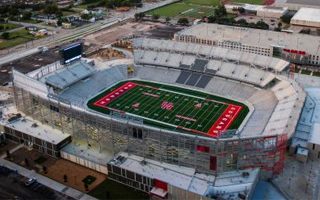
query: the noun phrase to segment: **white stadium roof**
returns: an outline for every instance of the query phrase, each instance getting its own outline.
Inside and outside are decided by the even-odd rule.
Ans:
[[[31,136],[53,144],[56,145],[58,144],[69,137],[70,137],[70,135],[65,133],[63,133],[59,130],[51,127],[51,126],[46,125],[29,117],[22,117],[20,118],[10,122],[9,123],[8,118],[5,118],[0,121],[0,124],[4,125],[13,129],[20,132],[26,133]]]
[[[320,54],[320,37],[304,34],[293,33],[279,32],[249,28],[237,27],[223,25],[202,23],[203,24],[198,24],[185,29],[175,34],[179,36],[183,35],[188,36],[193,36],[197,38],[202,39],[211,40],[221,42],[227,41],[238,42],[244,45],[266,48],[270,49],[274,46],[279,47],[297,50],[304,51],[311,54],[318,55]]]
[[[170,52],[185,53],[189,53],[195,55],[203,55],[207,57],[211,57],[217,59],[221,59],[226,60],[258,66],[261,68],[266,68],[280,72],[284,70],[290,64],[287,61],[277,58],[262,55],[258,55],[253,53],[241,52],[234,50],[219,47],[215,46],[205,45],[192,43],[188,43],[170,40],[160,40],[145,38],[139,38],[134,41],[135,48],[154,49]]]
[[[249,169],[245,170],[233,171],[221,173],[216,176],[205,174],[197,173],[194,168],[184,167],[157,161],[130,154],[124,152],[120,152],[116,157],[120,156],[124,158],[122,162],[116,159],[111,160],[109,163],[113,165],[117,166],[135,173],[154,179],[160,180],[169,184],[170,185],[201,195],[205,196],[215,192],[218,190],[224,191],[226,196],[233,193],[237,194],[242,192],[247,191],[252,189],[259,173],[259,169]],[[249,176],[243,177],[243,172],[247,172]]]
[[[320,9],[312,8],[300,8],[296,14],[295,14],[291,20],[291,24],[304,25],[309,26],[313,24],[313,25],[318,26],[320,27]]]

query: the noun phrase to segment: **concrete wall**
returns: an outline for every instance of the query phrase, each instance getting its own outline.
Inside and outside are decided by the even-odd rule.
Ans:
[[[308,143],[309,154],[309,158],[313,160],[320,160],[320,145],[318,144],[316,144]]]
[[[188,200],[209,200],[209,198],[202,196],[198,194],[193,193],[189,191],[184,190],[171,185],[168,185],[168,199],[171,200],[183,200],[181,199]]]
[[[60,153],[61,157],[65,159],[83,166],[94,170],[104,174],[108,175],[108,171],[107,166],[104,166],[93,162],[82,158],[78,156],[70,154],[70,153],[65,152],[61,151]]]

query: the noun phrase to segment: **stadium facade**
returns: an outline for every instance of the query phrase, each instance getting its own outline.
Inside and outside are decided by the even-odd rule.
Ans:
[[[282,32],[278,32],[266,30],[262,30],[249,28],[237,27],[223,25],[202,23],[183,30],[175,34],[174,39],[177,41],[181,41],[202,44],[214,45],[217,46],[242,52],[247,52],[262,55],[281,58],[290,62],[298,64],[319,65],[320,63],[320,54],[319,49],[320,41],[319,37],[305,34]],[[314,41],[311,44],[310,41]]]
[[[148,162],[158,165],[165,163],[172,165],[194,169],[190,176],[200,173],[214,176],[239,170],[260,168],[263,177],[271,177],[280,173],[283,168],[287,142],[294,132],[305,100],[305,93],[297,83],[279,74],[288,67],[289,63],[281,59],[247,53],[242,54],[214,46],[175,41],[148,39],[134,39],[134,65],[126,65],[106,66],[102,68],[96,68],[82,61],[65,66],[55,63],[26,74],[13,70],[13,77],[15,103],[19,112],[57,130],[72,137],[72,144],[77,147],[82,146],[86,147],[88,152],[94,149],[105,155],[103,159],[95,159],[62,150],[62,157],[105,173],[113,172],[113,179],[149,193],[152,185],[156,182],[161,185],[164,180],[140,183],[135,175],[133,181],[128,175],[126,162],[140,160],[139,164]],[[102,91],[120,82],[128,80],[145,80],[212,94],[241,102],[248,106],[249,113],[238,129],[223,132],[220,137],[211,137],[202,135],[192,134],[177,130],[162,129],[145,123],[143,119],[115,112],[108,115],[89,109],[86,104],[90,99]],[[15,132],[5,132],[11,137],[16,137]],[[122,173],[118,171],[112,171],[120,167],[126,172]],[[251,186],[255,184],[256,179],[252,177]],[[202,191],[198,195],[203,196],[209,195]],[[248,177],[247,172],[239,176]],[[131,158],[132,154],[140,158]],[[10,123],[4,124],[7,128]],[[139,169],[134,172],[139,174]],[[250,192],[245,194],[250,197]],[[28,141],[32,147],[32,141]],[[215,190],[214,194],[220,193]]]

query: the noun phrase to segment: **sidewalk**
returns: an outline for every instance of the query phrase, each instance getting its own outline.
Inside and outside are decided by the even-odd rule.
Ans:
[[[14,148],[9,150],[10,153],[13,153],[24,146],[25,145],[21,144],[19,145]],[[6,153],[2,153],[4,154],[0,155],[0,158],[4,158],[3,159],[6,157]]]
[[[19,174],[28,178],[36,178],[38,182],[56,191],[66,195],[75,199],[84,200],[96,200],[95,198],[88,195],[72,188],[66,186],[53,180],[41,175],[36,173],[35,171],[26,169],[14,163],[8,161],[2,158],[0,158],[0,165],[4,166],[13,170],[17,170]]]
[[[41,51],[37,48],[39,47],[35,47],[35,48],[30,49],[17,52],[14,52],[9,54],[5,56],[0,58],[0,66],[14,61],[27,56],[40,52]]]

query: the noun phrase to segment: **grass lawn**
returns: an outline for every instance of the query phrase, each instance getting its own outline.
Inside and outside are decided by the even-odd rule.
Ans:
[[[90,192],[88,194],[98,199],[107,199],[107,193],[109,193],[109,199],[115,200],[120,199],[124,200],[125,199],[138,199],[142,200],[144,199],[146,200],[150,198],[149,195],[140,191],[135,190],[122,184],[107,179]]]
[[[184,0],[185,3],[192,4],[200,5],[211,6],[216,6],[220,4],[220,0]]]
[[[314,71],[313,74],[313,76],[316,76],[320,77],[320,71]]]
[[[19,25],[7,23],[0,23],[0,32],[3,32],[14,29],[19,27]]]
[[[42,156],[39,156],[38,158],[34,160],[35,163],[40,165],[44,163],[44,162],[48,159]]]
[[[103,0],[96,0],[94,1],[89,1],[89,3],[82,3],[79,5],[75,6],[75,8],[82,9],[86,9],[91,6],[97,6],[103,2]]]
[[[240,3],[257,4],[260,5],[264,4],[264,0],[233,0],[233,2]]]
[[[32,19],[28,19],[26,20],[19,20],[22,22],[34,24],[37,24],[41,22],[41,21],[36,20]]]
[[[127,116],[143,118],[144,123],[157,126],[159,123],[161,127],[166,127],[170,129],[178,129],[193,133],[205,135],[213,137],[217,137],[218,133],[213,130],[224,130],[238,127],[242,122],[248,112],[248,108],[244,104],[217,96],[173,86],[142,81],[119,82],[120,83],[96,96],[88,102],[88,107],[97,111],[108,114],[112,112],[120,113],[125,112]],[[227,119],[222,121],[226,113],[229,113]],[[217,123],[222,123],[219,128],[215,128]]]
[[[166,6],[162,7],[158,9],[152,10],[146,13],[152,15],[154,14],[165,17],[173,17],[177,16],[181,13],[186,11],[190,9],[193,9],[194,6],[188,4],[182,3],[176,3]]]
[[[311,73],[311,71],[310,70],[302,69],[301,72],[301,74],[310,75]]]
[[[192,10],[190,10],[187,12],[180,15],[181,17],[194,18],[202,18],[204,16],[209,16],[214,14],[214,8],[212,7],[195,6],[194,6]]]
[[[145,14],[151,15],[156,14],[163,17],[167,17],[176,18],[185,17],[193,19],[197,18],[201,18],[205,16],[209,16],[213,14],[214,9],[218,4],[219,6],[219,0],[183,0],[183,1],[175,3],[162,7],[149,11]]]
[[[36,37],[35,37],[26,30],[24,29],[20,29],[22,30],[15,31],[10,33],[10,35],[9,39],[5,40],[6,39],[1,39],[0,42],[0,49],[4,49],[6,48],[15,46],[20,44],[25,43],[34,39],[36,39]]]

